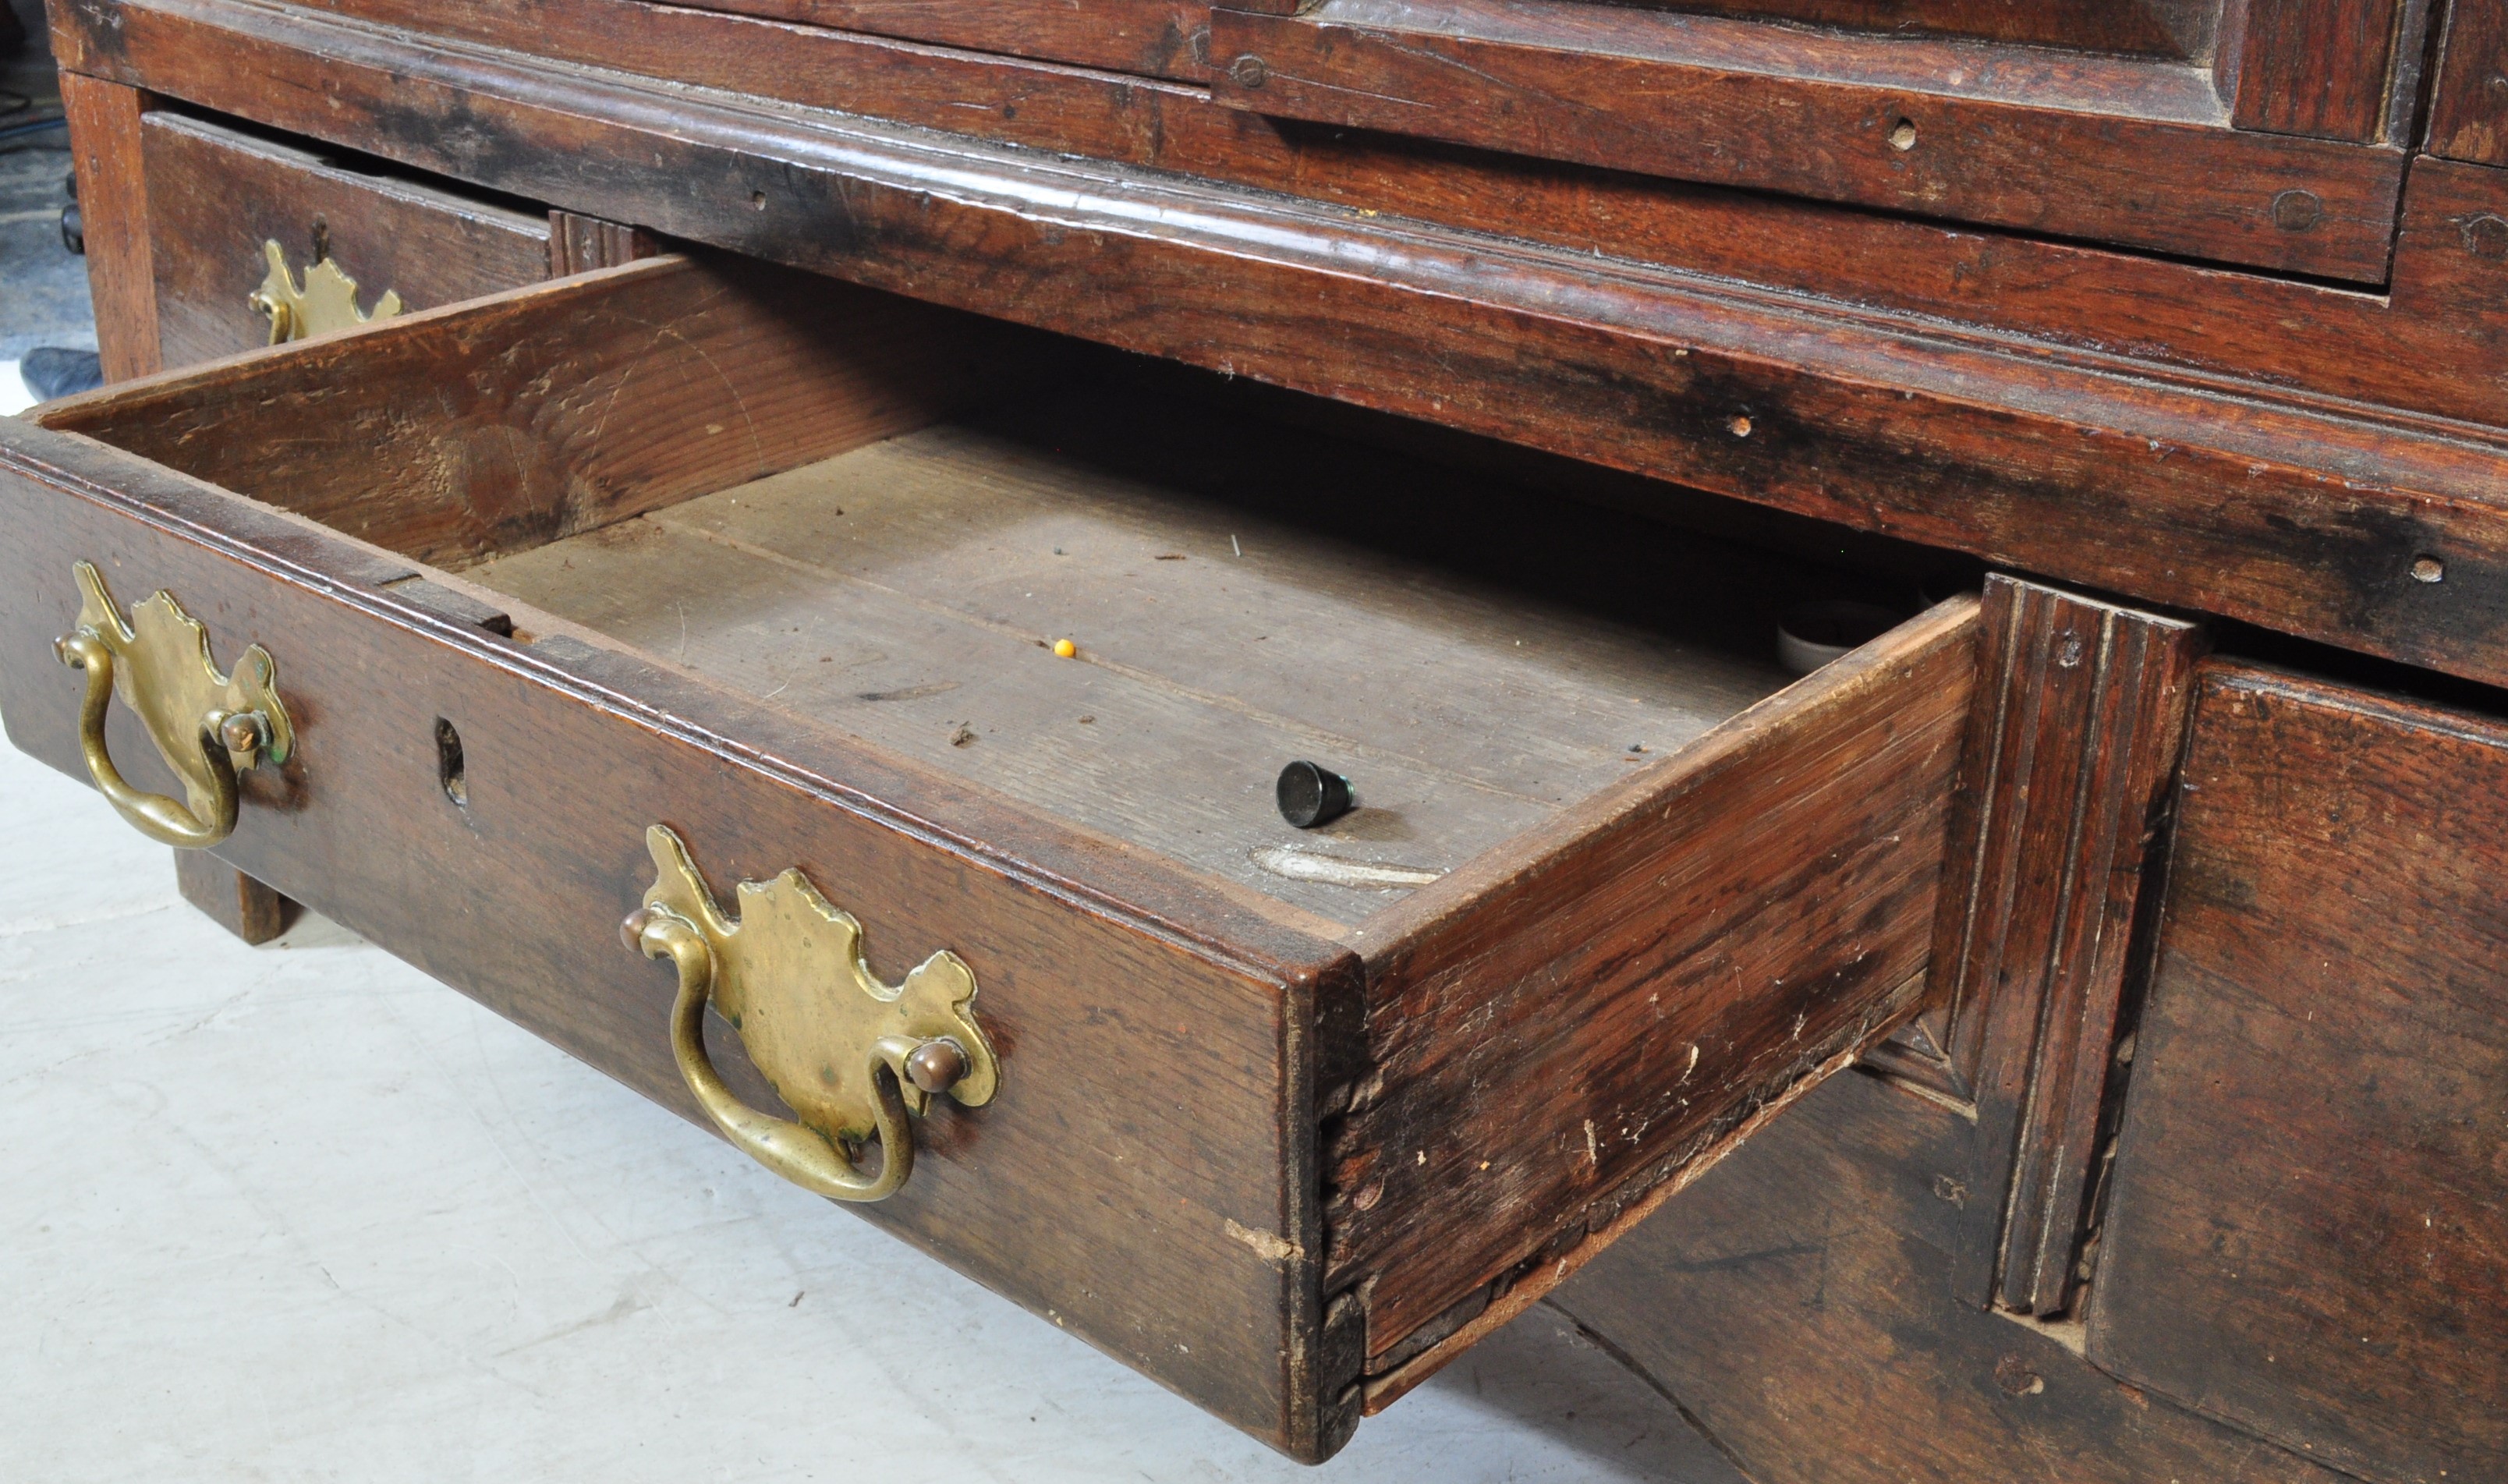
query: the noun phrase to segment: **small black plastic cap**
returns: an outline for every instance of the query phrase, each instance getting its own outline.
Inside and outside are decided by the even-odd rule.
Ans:
[[[1278,807],[1285,821],[1301,829],[1311,829],[1330,822],[1348,812],[1354,804],[1354,794],[1347,779],[1311,761],[1298,761],[1285,765],[1278,778],[1275,791]]]

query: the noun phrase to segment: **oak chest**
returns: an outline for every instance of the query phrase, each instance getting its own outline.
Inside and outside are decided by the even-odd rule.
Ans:
[[[2095,1478],[2479,1477],[2508,1465],[2508,921],[2497,911],[2508,624],[2508,190],[2491,123],[2505,21],[2469,0],[2051,5],[1450,3],[653,6],[629,0],[55,0],[109,386],[0,427],[0,705],[18,746],[97,784],[133,825],[178,847],[187,895],[255,938],[307,903],[1294,1457],[1311,1460],[1526,1305],[1550,1298],[1644,1363],[1756,1477],[2003,1478],[2052,1447]],[[1871,1244],[1819,1323],[1696,1253],[1783,1234],[1850,1190]],[[1300,829],[1286,763],[1357,797]],[[1844,1384],[1885,1343],[1913,1391]],[[1817,1405],[1736,1379],[1799,1366]]]

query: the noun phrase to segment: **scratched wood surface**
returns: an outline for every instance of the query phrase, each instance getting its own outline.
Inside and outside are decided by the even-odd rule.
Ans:
[[[2508,917],[2501,913],[2502,814],[2508,811],[2508,726],[2497,718],[2397,700],[2256,667],[2218,662],[2201,676],[2155,970],[2140,1031],[2088,1328],[2089,1355],[2119,1377],[2379,1484],[2508,1475]]]
[[[1565,1285],[1555,1302],[1674,1397],[1747,1476],[1762,1484],[2342,1484],[2351,1476],[2117,1380],[2082,1358],[2077,1333],[2034,1330],[1955,1296],[1946,1280],[1962,1233],[1971,1127],[1959,1113],[1863,1075],[1833,1079]]]
[[[1815,589],[1819,576],[1629,518],[1546,509],[1532,497],[1343,445],[1085,389],[1022,415],[1055,430],[1051,443],[947,424],[467,571],[469,578],[951,771],[1348,924],[1399,901],[1406,887],[1296,879],[1272,853],[1442,874],[1661,757],[1790,682],[1774,661],[1771,591]],[[1353,778],[1362,807],[1306,833],[1280,820],[1272,786],[1285,761],[1311,758]],[[1659,601],[1611,603],[1592,553],[1606,550],[1609,569],[1651,574]],[[1087,457],[1090,445],[1127,451],[1135,469],[1120,472]],[[1160,470],[1143,454],[1163,440],[1186,464]],[[1723,599],[1736,598],[1757,624],[1727,622]]]

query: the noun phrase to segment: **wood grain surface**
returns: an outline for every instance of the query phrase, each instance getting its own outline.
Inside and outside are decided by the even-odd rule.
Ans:
[[[1356,994],[1348,954],[1099,840],[633,657],[559,636],[529,645],[398,602],[392,585],[416,574],[379,552],[77,436],[19,426],[0,445],[0,517],[27,537],[8,548],[0,630],[0,709],[17,745],[78,776],[76,678],[49,659],[48,644],[75,620],[74,560],[95,560],[125,602],[166,586],[223,647],[266,643],[299,724],[299,754],[277,778],[255,774],[225,858],[670,1106],[695,1116],[667,1046],[670,974],[619,947],[615,922],[649,881],[644,829],[667,822],[686,839],[718,892],[795,867],[865,921],[873,966],[892,979],[936,947],[955,949],[977,974],[980,1015],[1006,1059],[1001,1095],[984,1110],[922,1119],[914,1181],[891,1202],[854,1209],[1292,1454],[1320,1456],[1347,1432],[1322,1410],[1341,1390],[1321,1351],[1311,1089],[1322,1000]],[[439,724],[458,729],[464,771],[461,802],[444,788]],[[113,748],[139,769],[150,746],[117,708]],[[717,1046],[750,1098],[774,1105],[731,1047]]]
[[[2441,58],[2434,80],[2427,128],[2427,148],[2436,156],[2493,167],[2508,166],[2508,5],[2499,0],[2452,0]]]
[[[2010,350],[1858,324],[1664,272],[1346,214],[1280,198],[879,127],[761,113],[512,57],[482,58],[283,14],[203,9],[201,0],[76,0],[64,18],[110,12],[112,26],[72,26],[75,62],[209,94],[231,74],[317,74],[329,105],[291,110],[288,91],[255,89],[259,106],[307,130],[348,132],[420,165],[564,205],[936,299],[1933,543],[2156,602],[2188,606],[2476,678],[2508,678],[2508,541],[2494,505],[2504,451],[2476,432],[2064,364]],[[2429,245],[2488,271],[2484,235],[2433,223]],[[2445,569],[2439,583],[2411,575],[2424,556]]]
[[[975,358],[981,326],[920,304],[747,264],[702,270],[682,259],[661,259],[571,278],[498,300],[492,309],[415,314],[294,353],[176,373],[133,393],[72,398],[47,410],[47,425],[94,436],[424,563],[457,567],[499,551],[527,547],[828,456],[932,420],[950,394],[982,382]],[[518,348],[503,359],[478,355],[475,346],[491,340]]]
[[[1999,1304],[2035,1316],[2067,1311],[2089,1215],[2091,1177],[2110,1128],[2108,1094],[2148,855],[2161,829],[2203,638],[2194,625],[1995,575],[1986,582],[1979,681],[1938,936],[1934,989],[1950,1008],[1950,1058],[1973,1092],[1978,1130],[1957,1289],[1973,1302]]]
[[[489,0],[322,0],[325,9],[461,42],[822,109],[869,114],[993,140],[1244,184],[1373,214],[1407,217],[1808,296],[1862,323],[1877,314],[1906,315],[1899,329],[1937,336],[1954,325],[2042,341],[2045,352],[2190,369],[2250,381],[2268,398],[2295,390],[2497,424],[2508,419],[2508,345],[2482,292],[2427,295],[2417,285],[2462,253],[2455,226],[2415,201],[2391,274],[2402,303],[2384,294],[1846,208],[1802,200],[1458,149],[1415,139],[1276,121],[1213,102],[1207,91],[836,31],[626,0],[540,0],[526,10]],[[232,109],[268,111],[277,100],[222,90]],[[288,127],[316,130],[310,113]]]
[[[150,212],[142,156],[142,120],[153,100],[138,91],[64,70],[58,77],[63,110],[68,121],[102,372],[109,383],[156,372],[161,363],[150,236]]]
[[[277,241],[300,278],[322,252],[358,282],[360,307],[369,311],[387,289],[409,310],[432,309],[548,278],[550,232],[546,217],[472,200],[429,184],[393,177],[163,109],[144,118],[141,130],[162,361],[168,368],[230,355],[267,344],[271,322],[247,302],[269,274],[263,243]]]
[[[1368,1070],[1329,1141],[1329,1290],[1357,1286],[1366,1297],[1371,1369],[1384,1371],[1408,1356],[1397,1347],[1442,1314],[1564,1254],[1651,1186],[1677,1176],[1759,1108],[1852,1058],[1914,1008],[1930,946],[1947,807],[1976,660],[1975,604],[1965,597],[1946,604],[1755,708],[1676,756],[1355,931],[1368,965]]]
[[[2397,150],[2239,130],[2221,115],[2208,78],[2197,68],[2025,50],[2006,56],[1967,42],[1876,41],[1576,0],[1457,0],[1428,12],[1397,0],[1329,0],[1295,18],[1213,12],[1214,97],[1248,110],[1513,152],[2366,282],[2384,278],[2405,157]],[[2372,128],[2381,120],[2387,30],[2381,28],[2367,111]],[[2319,55],[2311,59],[2340,78],[2362,59]]]
[[[2034,1329],[1955,1296],[1945,1280],[1962,1233],[1971,1127],[1958,1113],[1866,1076],[1845,1076],[1826,1084],[1573,1279],[1553,1301],[1662,1389],[1750,1478],[1762,1484],[2340,1484],[2351,1476],[2179,1407],[2164,1395],[2121,1383],[2081,1357],[2077,1328]]]
[[[2498,885],[2508,866],[2508,723],[2224,662],[2204,671],[2185,770],[2156,972],[2141,1027],[2090,1317],[2089,1355],[2116,1375],[2368,1480],[2484,1479],[2508,1473],[2508,925]]]

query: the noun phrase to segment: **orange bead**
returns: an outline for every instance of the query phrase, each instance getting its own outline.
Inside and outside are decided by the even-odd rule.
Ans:
[[[1052,651],[1055,655],[1065,658],[1076,657],[1077,648],[1073,641],[1066,639],[1061,639],[1054,642]]]

